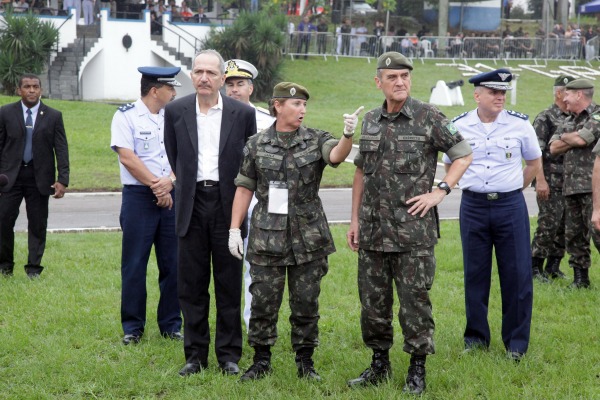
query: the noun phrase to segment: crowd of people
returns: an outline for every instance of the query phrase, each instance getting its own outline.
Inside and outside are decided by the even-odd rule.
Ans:
[[[121,319],[124,345],[141,344],[146,327],[146,273],[153,246],[159,272],[160,298],[157,307],[157,324],[164,339],[182,341],[185,363],[178,373],[185,377],[207,369],[211,337],[209,323],[211,277],[216,304],[215,352],[219,370],[244,382],[259,380],[272,373],[271,350],[278,338],[277,323],[287,281],[290,308],[291,340],[297,374],[302,379],[321,381],[314,359],[319,342],[319,294],[329,268],[328,258],[336,249],[318,193],[325,166],[336,167],[348,157],[363,106],[340,118],[340,136],[304,125],[310,89],[294,82],[280,82],[273,89],[269,111],[249,102],[259,70],[246,60],[224,60],[216,50],[202,50],[194,59],[191,77],[196,92],[176,100],[178,67],[140,67],[140,99],[117,109],[111,124],[111,149],[118,155],[122,185]],[[503,68],[470,77],[476,108],[450,120],[433,105],[411,97],[413,63],[399,51],[388,51],[378,56],[374,80],[383,97],[381,105],[367,112],[363,118],[351,198],[351,220],[346,238],[349,248],[358,253],[358,285],[362,341],[372,352],[371,364],[347,385],[353,388],[378,385],[392,378],[392,363],[394,286],[400,303],[399,318],[403,336],[403,351],[411,356],[402,391],[419,395],[426,390],[426,359],[435,353],[434,321],[430,296],[436,269],[434,250],[440,235],[437,207],[459,183],[462,193],[459,223],[463,254],[466,324],[463,336],[465,354],[489,349],[492,334],[488,321],[493,255],[497,262],[502,302],[501,336],[507,359],[518,363],[529,351],[534,277],[542,282],[566,277],[559,268],[564,252],[568,252],[574,289],[590,288],[590,238],[600,251],[600,108],[593,102],[594,84],[587,79],[562,76],[553,81],[554,104],[539,114],[532,126],[527,116],[504,108],[513,74]],[[23,198],[27,206],[29,252],[25,272],[33,280],[45,270],[41,263],[45,247],[49,195],[62,199],[70,180],[67,142],[61,113],[42,104],[40,77],[28,74],[19,80],[20,101],[0,107],[0,272],[6,276],[14,275],[14,226]],[[538,228],[531,244],[528,212],[522,191],[534,181],[540,210]],[[242,375],[238,364],[242,355],[242,320],[255,357]],[[446,176],[434,187],[438,154],[443,154]],[[247,309],[242,314],[242,296]]]

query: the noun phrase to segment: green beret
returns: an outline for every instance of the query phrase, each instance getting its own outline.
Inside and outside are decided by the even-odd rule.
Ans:
[[[295,83],[289,82],[281,82],[275,86],[273,90],[273,94],[272,98],[294,98],[308,100],[309,98],[309,94],[308,90],[304,87]]]
[[[398,52],[391,51],[384,53],[378,58],[377,65],[377,69],[407,69],[412,70],[413,66],[409,59],[405,57],[405,56]]]
[[[575,79],[574,77],[567,75],[561,74],[555,79],[554,83],[554,87],[563,87],[567,85],[567,84]]]
[[[565,86],[567,90],[574,90],[587,89],[594,88],[594,86],[593,82],[588,79],[582,78],[578,78],[566,84],[566,86]]]

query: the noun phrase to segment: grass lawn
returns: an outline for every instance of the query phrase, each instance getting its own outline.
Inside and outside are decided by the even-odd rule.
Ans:
[[[400,399],[409,356],[402,352],[402,335],[395,317],[395,344],[391,352],[394,374],[391,381],[376,388],[348,389],[345,381],[356,376],[369,364],[370,354],[361,341],[356,273],[357,256],[344,243],[345,224],[332,227],[338,251],[330,259],[330,269],[322,284],[320,332],[321,345],[315,353],[316,368],[323,378],[321,383],[315,384],[297,379],[290,342],[289,307],[284,300],[279,326],[279,340],[273,350],[274,374],[262,381],[244,384],[219,374],[213,353],[209,359],[209,370],[188,378],[180,378],[176,373],[184,364],[182,344],[161,338],[156,325],[157,271],[155,263],[151,262],[148,275],[148,321],[144,338],[138,346],[121,345],[120,308],[120,233],[49,234],[44,263],[47,267],[39,280],[29,281],[21,268],[26,252],[26,236],[18,233],[16,241],[17,267],[13,278],[0,278],[0,399],[156,399],[313,399],[325,397],[335,399]],[[591,270],[592,290],[570,290],[568,280],[546,284],[536,283],[530,350],[520,364],[506,360],[500,336],[501,313],[497,273],[493,275],[490,315],[492,342],[490,351],[461,356],[464,324],[463,276],[458,222],[445,220],[442,224],[442,239],[436,249],[438,262],[436,278],[431,294],[434,307],[437,354],[428,358],[426,399],[600,399],[600,346],[598,313],[600,273],[596,267]],[[244,354],[240,364],[244,370],[251,364],[252,350],[244,343]],[[214,336],[214,303],[210,317]],[[571,277],[571,272],[563,261],[562,269]],[[594,250],[594,265],[598,265],[598,254]]]
[[[356,59],[330,59],[314,58],[307,61],[286,59],[282,72],[283,79],[296,82],[307,87],[311,95],[305,125],[329,131],[339,137],[343,130],[342,114],[353,112],[362,104],[368,110],[383,104],[383,96],[374,83],[376,60]],[[70,147],[71,169],[70,191],[117,190],[121,188],[116,154],[110,150],[110,124],[117,107],[108,104],[51,100],[43,101],[63,112]],[[507,107],[529,115],[531,122],[538,113],[551,104],[553,79],[528,71],[519,71],[517,105],[510,105],[510,94],[507,100]],[[438,80],[453,81],[460,79],[468,80],[456,67],[436,65],[439,60],[426,60],[423,64],[416,59],[412,82],[412,96],[428,102],[431,89]],[[337,169],[327,168],[322,183],[323,187],[350,187],[355,167],[346,163]],[[465,106],[439,107],[450,118],[475,107],[472,95],[472,86],[466,82],[462,90]],[[572,61],[558,63],[552,60],[544,70],[557,69],[559,65],[573,65]],[[16,101],[16,97],[0,96],[0,104]],[[509,62],[509,66],[516,67],[527,60]],[[496,65],[491,61],[485,61],[494,68],[504,66],[503,62]],[[475,66],[477,61],[469,61],[469,65]],[[131,84],[138,85],[138,81]]]

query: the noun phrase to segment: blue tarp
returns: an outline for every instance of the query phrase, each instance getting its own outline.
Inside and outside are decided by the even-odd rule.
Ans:
[[[600,0],[596,0],[579,6],[579,13],[582,14],[596,13],[600,13]]]

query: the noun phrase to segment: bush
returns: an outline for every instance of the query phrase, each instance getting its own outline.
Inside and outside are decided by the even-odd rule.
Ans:
[[[232,25],[220,31],[213,29],[202,43],[202,47],[215,49],[223,56],[225,60],[234,58],[246,60],[256,66],[259,72],[258,76],[254,83],[253,98],[260,101],[265,101],[271,96],[273,86],[278,82],[281,59],[281,51],[284,45],[284,33],[287,29],[285,16],[280,14],[270,16],[267,12],[251,13],[242,12]]]
[[[30,13],[17,16],[7,12],[4,16],[4,25],[0,30],[0,81],[3,86],[4,93],[8,95],[14,95],[17,87],[19,78],[25,73],[42,74],[52,49],[58,38],[58,31],[50,22],[43,22]]]

